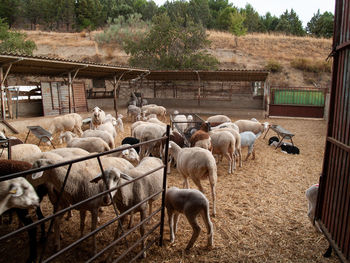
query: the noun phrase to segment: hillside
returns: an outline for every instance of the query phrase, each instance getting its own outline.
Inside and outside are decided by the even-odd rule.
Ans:
[[[305,72],[292,68],[290,63],[296,59],[302,58],[323,62],[327,57],[331,50],[332,39],[318,39],[307,37],[297,37],[280,35],[258,34],[250,34],[236,38],[232,35],[228,33],[213,31],[208,31],[208,35],[211,42],[210,53],[217,57],[220,62],[220,69],[263,69],[269,60],[277,61],[282,67],[282,71],[278,73],[271,73],[269,80],[271,85],[304,86],[309,86],[315,83],[322,87],[330,87],[331,73],[315,73]],[[25,31],[29,39],[34,40],[38,48],[33,55],[56,57],[75,60],[83,60],[101,63],[105,63],[121,65],[127,65],[128,56],[120,47],[111,44],[105,45],[100,45],[94,41],[94,37],[98,31],[87,33],[63,33],[36,31]]]

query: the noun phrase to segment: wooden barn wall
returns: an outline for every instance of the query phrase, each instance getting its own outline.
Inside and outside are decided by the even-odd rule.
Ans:
[[[343,262],[350,262],[350,0],[336,0],[336,6],[333,45],[334,54],[331,97],[329,119],[326,144],[322,174],[320,178],[320,185],[316,213],[316,220],[320,225],[322,230]]]

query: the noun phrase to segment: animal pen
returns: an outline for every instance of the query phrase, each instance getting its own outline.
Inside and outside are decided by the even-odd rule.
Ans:
[[[329,119],[322,174],[320,178],[320,183],[315,218],[333,248],[343,262],[350,262],[350,0],[337,0],[335,12],[333,44],[333,69]]]
[[[122,229],[122,233],[119,237],[115,236],[113,240],[108,244],[104,243],[104,247],[85,262],[91,262],[95,260],[102,260],[104,256],[113,257],[111,254],[117,244],[125,242],[127,247],[124,249],[120,249],[115,254],[119,256],[113,258],[113,262],[118,262],[122,260],[126,260],[131,262],[137,259],[157,241],[159,246],[163,245],[164,214],[165,204],[164,204],[167,179],[167,169],[165,163],[167,163],[169,136],[170,126],[168,126],[166,136],[157,139],[131,146],[128,146],[106,152],[95,154],[80,158],[26,171],[0,177],[0,181],[6,180],[22,176],[26,176],[51,169],[64,166],[68,166],[63,185],[58,194],[57,199],[57,203],[59,203],[70,175],[71,168],[76,163],[92,159],[97,159],[102,176],[103,182],[108,190],[103,191],[98,194],[76,203],[58,211],[55,208],[52,214],[29,225],[20,228],[12,232],[6,234],[0,237],[0,242],[5,246],[16,241],[16,237],[21,233],[25,231],[36,227],[47,222],[50,222],[47,233],[49,238],[55,218],[62,216],[67,212],[73,209],[79,209],[80,206],[98,198],[109,195],[110,199],[114,208],[115,216],[106,223],[71,243],[62,249],[51,254],[47,253],[47,241],[43,245],[41,251],[38,252],[39,258],[39,262],[50,262],[63,256],[67,255],[68,252],[86,240],[96,236],[99,232],[106,231],[106,228],[112,226],[112,234],[119,224],[122,227],[120,219],[126,216],[140,206],[156,196],[161,194],[161,205],[155,210],[148,217],[140,219],[140,223],[127,230]],[[101,162],[101,157],[133,147],[144,145],[161,140],[166,140],[164,164],[132,180],[113,188],[109,189],[106,183],[106,177],[104,173],[105,168]],[[163,168],[163,181],[161,190],[148,197],[126,211],[120,214],[110,193],[117,190],[125,186],[148,176],[154,172]],[[151,226],[148,225],[148,230],[144,235],[137,239],[132,243],[126,239],[128,237],[139,228],[148,224],[150,220],[156,216],[158,215],[156,223]],[[137,250],[138,245],[148,239],[145,248],[141,250]],[[11,262],[11,257],[6,259]],[[76,260],[82,260],[77,258]]]

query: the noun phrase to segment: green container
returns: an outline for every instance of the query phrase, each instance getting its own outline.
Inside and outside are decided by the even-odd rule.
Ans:
[[[274,104],[279,104],[300,105],[322,106],[324,106],[324,93],[321,91],[315,91],[287,90],[274,90]]]

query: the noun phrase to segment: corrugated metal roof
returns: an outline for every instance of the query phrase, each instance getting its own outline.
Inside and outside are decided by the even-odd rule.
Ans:
[[[198,80],[198,76],[201,81],[264,81],[267,79],[269,72],[261,70],[241,70],[225,69],[227,70],[207,71],[175,71],[177,70],[171,71],[153,71],[145,77],[149,80],[154,80],[163,81],[167,80],[172,81],[181,81],[183,80],[194,81]]]
[[[118,79],[124,73],[122,80],[128,80],[136,78],[141,75],[150,72],[146,69],[135,68],[116,65],[101,64],[89,62],[63,59],[37,56],[31,56],[8,53],[4,53],[0,55],[0,64],[5,70],[12,63],[10,74],[36,75],[51,76],[60,76],[79,69],[79,72],[76,77],[78,78],[103,79],[109,79],[116,75]],[[188,70],[182,71],[178,70],[166,71],[152,71],[145,78],[149,80],[160,81],[197,81],[199,75],[200,81],[264,81],[267,79],[269,72],[261,70],[238,70],[226,69],[228,70],[208,71],[202,71]]]
[[[8,53],[0,54],[0,64],[5,70],[12,63],[10,74],[38,75],[51,76],[59,76],[75,70],[79,69],[78,78],[104,78],[106,79],[111,78],[115,75],[118,77],[125,72],[123,80],[133,79],[144,73],[148,72],[148,70],[135,68],[126,67],[115,65],[101,64],[90,62],[79,61],[37,56],[31,56]]]

